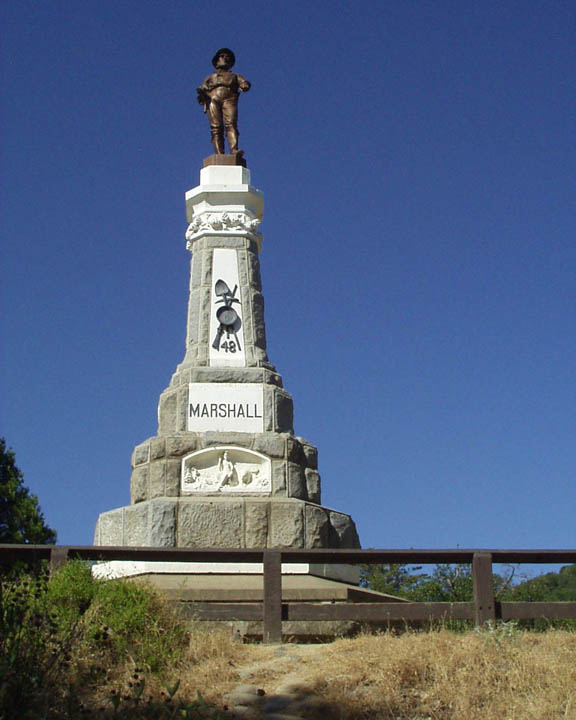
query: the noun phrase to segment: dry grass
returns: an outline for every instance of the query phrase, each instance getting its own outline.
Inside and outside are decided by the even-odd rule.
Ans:
[[[270,696],[283,684],[300,685],[320,698],[322,702],[319,710],[303,713],[302,717],[332,720],[576,720],[576,632],[550,630],[544,634],[505,629],[492,632],[454,633],[450,631],[391,633],[339,640],[325,645],[244,645],[223,628],[199,623],[192,628],[189,651],[164,679],[146,674],[145,697],[152,697],[155,703],[164,702],[170,684],[180,680],[177,698],[193,700],[199,690],[207,701],[223,708],[225,694],[240,683],[257,684]],[[110,707],[108,699],[113,686],[123,695],[131,692],[129,685],[135,667],[129,663],[113,668],[109,682],[103,682],[99,692],[92,689],[90,707]]]
[[[135,696],[140,684],[144,682],[143,702],[149,699],[155,704],[164,702],[170,693],[169,689],[178,685],[176,700],[191,701],[196,699],[199,691],[207,702],[222,705],[221,699],[225,691],[237,683],[237,667],[245,663],[247,648],[226,629],[216,624],[199,623],[191,625],[189,646],[180,661],[161,673],[151,673],[145,668],[141,669],[130,659],[110,666],[105,678],[101,679],[97,686],[89,686],[79,693],[81,699],[91,711],[111,709],[110,700],[115,692],[124,700],[121,706],[125,713],[131,706],[127,701]],[[131,715],[138,717],[134,709]]]
[[[551,720],[561,718],[576,718],[576,634],[558,631],[539,634],[520,633],[511,637],[470,632],[463,635],[443,631],[434,633],[391,635],[338,641],[325,648],[322,671],[314,675],[314,688],[332,707],[341,709],[334,717],[347,718],[430,718],[434,720]]]
[[[169,708],[196,700],[199,691],[207,702],[223,710],[226,694],[239,684],[258,685],[269,697],[289,686],[301,688],[301,694],[316,696],[298,715],[303,718],[329,720],[576,720],[576,632],[555,630],[539,633],[518,630],[513,624],[501,625],[491,631],[457,633],[446,630],[367,635],[326,644],[244,645],[220,624],[194,623],[183,636],[188,645],[174,662],[166,651],[160,670],[151,673],[144,662],[133,659],[131,646],[122,655],[111,651],[109,643],[93,646],[77,642],[72,649],[66,678],[74,695],[85,707],[70,714],[39,712],[28,717],[215,717],[215,714],[172,714]],[[182,636],[168,632],[174,619],[169,615],[158,638],[163,649]],[[113,707],[115,698],[120,702],[118,714]]]
[[[458,634],[443,630],[438,632],[393,634],[339,640],[327,645],[307,646],[289,646],[284,655],[272,647],[260,646],[236,647],[234,667],[216,666],[204,676],[206,696],[215,702],[236,682],[257,683],[269,695],[286,680],[302,684],[315,692],[324,701],[322,711],[306,716],[338,720],[543,720],[576,719],[576,633],[553,630],[542,634],[515,631]],[[237,649],[244,653],[244,662],[251,672],[242,672],[242,661]]]

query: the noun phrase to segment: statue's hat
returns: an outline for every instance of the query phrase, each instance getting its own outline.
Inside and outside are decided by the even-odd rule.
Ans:
[[[217,51],[212,60],[213,67],[216,67],[217,61],[220,55],[226,53],[230,56],[231,60],[231,68],[235,63],[235,57],[234,52],[227,48],[222,48]]]

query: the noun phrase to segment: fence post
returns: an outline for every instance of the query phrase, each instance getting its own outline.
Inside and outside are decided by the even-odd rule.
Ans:
[[[277,550],[264,550],[263,555],[263,643],[280,643],[282,639],[282,586],[281,563],[281,552]]]
[[[51,550],[50,557],[50,575],[55,574],[53,573],[66,564],[68,560],[68,548],[61,546],[53,546]]]
[[[472,567],[474,594],[475,612],[475,623],[476,627],[480,627],[489,622],[494,623],[496,619],[496,612],[493,581],[492,566],[492,554],[488,552],[479,552],[473,554],[473,562]]]

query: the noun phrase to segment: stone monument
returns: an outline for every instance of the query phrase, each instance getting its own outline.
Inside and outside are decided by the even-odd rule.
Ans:
[[[187,247],[191,254],[190,285],[187,318],[185,355],[158,401],[158,434],[137,446],[132,454],[131,505],[101,513],[96,528],[94,545],[220,548],[360,548],[356,527],[349,515],[322,506],[317,448],[293,433],[293,401],[267,354],[259,255],[263,240],[260,230],[263,214],[263,194],[252,186],[250,172],[237,148],[237,133],[232,132],[232,154],[219,152],[205,159],[200,174],[200,184],[186,193]],[[262,569],[254,566],[208,567],[206,563],[112,563],[106,563],[106,572],[113,575],[156,574],[256,573]],[[322,576],[350,582],[358,581],[355,567],[285,565],[282,572]]]

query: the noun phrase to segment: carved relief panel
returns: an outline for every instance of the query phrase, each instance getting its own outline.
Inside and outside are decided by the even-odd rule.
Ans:
[[[182,462],[182,472],[181,491],[183,495],[196,494],[271,494],[271,462],[269,458],[257,452],[234,446],[220,446],[195,452],[185,457]]]

